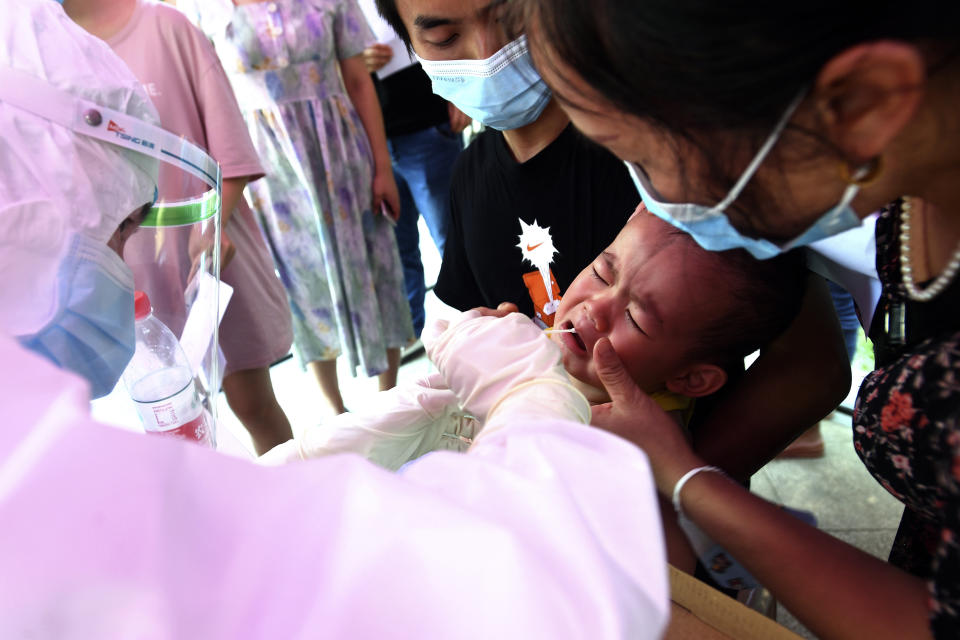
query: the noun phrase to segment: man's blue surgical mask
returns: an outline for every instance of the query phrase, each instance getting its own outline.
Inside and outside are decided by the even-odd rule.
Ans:
[[[472,118],[489,127],[499,130],[517,129],[533,122],[539,117],[552,95],[550,90],[535,69],[532,63],[525,35],[508,44],[492,56],[484,60],[469,60],[435,61],[418,58],[424,70],[431,80],[434,93],[446,99]]]
[[[78,234],[58,271],[58,307],[52,320],[36,334],[18,339],[25,347],[44,356],[60,367],[76,373],[90,382],[94,399],[111,392],[133,355],[135,348],[134,317],[134,284],[132,272],[117,254],[104,244]]]
[[[767,259],[796,247],[803,246],[859,226],[862,222],[850,205],[859,190],[859,185],[854,182],[846,188],[837,204],[823,214],[803,233],[786,243],[778,244],[765,239],[747,237],[735,229],[728,220],[725,211],[737,198],[772,149],[802,98],[802,93],[790,105],[762,147],[728,194],[720,203],[712,207],[693,203],[672,203],[658,200],[650,181],[641,167],[628,161],[627,167],[644,203],[649,211],[689,234],[705,249],[715,251],[744,248],[758,259]]]

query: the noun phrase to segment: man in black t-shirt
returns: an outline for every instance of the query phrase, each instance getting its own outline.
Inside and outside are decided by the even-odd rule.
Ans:
[[[535,316],[534,302],[523,276],[538,270],[524,259],[519,241],[523,230],[519,220],[548,229],[556,252],[550,268],[562,293],[580,271],[612,242],[640,200],[624,165],[609,152],[588,140],[568,124],[552,142],[524,163],[515,161],[506,139],[510,132],[483,131],[457,160],[451,190],[451,227],[435,292],[444,303],[462,310],[480,306],[495,307],[502,302],[513,302],[525,315]]]
[[[613,240],[640,199],[623,163],[576,132],[531,63],[524,37],[510,42],[499,23],[504,6],[495,2],[477,12],[457,0],[400,3],[378,0],[378,9],[405,43],[414,48],[435,92],[489,127],[458,158],[451,188],[451,224],[435,293],[444,303],[462,310],[479,306],[494,307],[503,302],[515,303],[521,311],[549,326],[558,293]]]

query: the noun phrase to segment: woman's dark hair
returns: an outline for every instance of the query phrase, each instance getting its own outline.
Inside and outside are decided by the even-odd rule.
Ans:
[[[802,0],[794,2],[773,2],[766,0],[515,0],[520,26],[550,51],[552,60],[560,60],[621,111],[641,117],[675,133],[765,130],[772,128],[793,98],[814,80],[821,67],[836,54],[858,43],[879,39],[938,40],[954,45],[960,42],[960,3],[955,0],[920,0],[913,2],[874,0]]]
[[[811,85],[826,62],[855,44],[883,39],[911,41],[921,44],[928,58],[929,74],[952,58],[960,42],[960,0],[918,0],[909,3],[886,0],[800,0],[792,2],[748,0],[512,0],[510,29],[528,33],[536,62],[561,78],[571,70],[617,110],[640,118],[663,131],[675,146],[679,175],[685,189],[706,205],[721,201],[794,99]],[[786,185],[751,180],[727,213],[731,223],[746,235],[784,240],[803,230],[777,228],[775,237],[763,212]],[[831,154],[844,163],[844,154],[819,132],[790,123],[783,134],[792,144],[777,147],[767,162],[781,163],[788,157],[780,151],[789,149],[791,162]],[[683,165],[692,156],[704,163],[694,176]],[[578,96],[561,93],[557,97],[579,107]]]

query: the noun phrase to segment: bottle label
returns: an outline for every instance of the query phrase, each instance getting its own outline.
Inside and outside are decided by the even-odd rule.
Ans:
[[[203,408],[192,380],[181,391],[170,397],[159,401],[149,402],[143,402],[135,401],[136,407],[146,431],[163,432],[174,430],[198,418],[202,412]]]

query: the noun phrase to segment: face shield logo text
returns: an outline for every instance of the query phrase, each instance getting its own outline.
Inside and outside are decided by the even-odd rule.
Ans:
[[[108,126],[108,132],[114,132],[120,139],[152,149],[155,148],[154,143],[135,137],[128,135],[123,128],[116,124],[114,121],[110,120]]]

